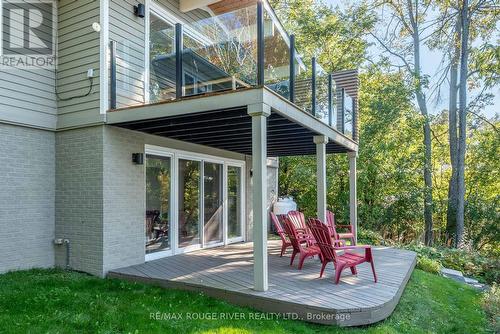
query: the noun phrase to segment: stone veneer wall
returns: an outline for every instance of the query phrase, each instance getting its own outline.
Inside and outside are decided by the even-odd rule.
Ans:
[[[54,132],[13,125],[0,124],[0,154],[1,158],[0,171],[0,273],[12,270],[28,269],[35,267],[52,267],[54,263],[54,248],[53,244],[54,232],[55,162],[55,137]]]

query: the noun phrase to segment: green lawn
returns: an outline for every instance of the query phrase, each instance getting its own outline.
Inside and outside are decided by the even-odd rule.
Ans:
[[[479,305],[480,295],[471,289],[447,279],[415,270],[398,307],[391,317],[377,324],[361,328],[345,329],[329,326],[323,326],[288,320],[199,320],[185,319],[188,312],[245,313],[245,318],[254,311],[246,308],[235,307],[227,303],[199,294],[165,289],[115,280],[97,278],[78,273],[55,270],[33,270],[0,275],[0,333],[71,333],[75,332],[108,333],[311,333],[486,333],[487,321]],[[155,312],[166,313],[173,312],[182,314],[182,319],[158,320],[150,319],[150,314]]]

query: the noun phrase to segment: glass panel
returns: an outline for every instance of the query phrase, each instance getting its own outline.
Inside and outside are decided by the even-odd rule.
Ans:
[[[115,41],[116,43],[116,53],[115,57],[116,65],[116,96],[117,108],[122,108],[144,104],[145,100],[144,87],[144,77],[143,60],[136,58],[135,55],[140,55],[144,53],[144,46],[140,46],[127,39],[119,39]]]
[[[190,23],[184,27],[184,40],[183,61],[184,71],[194,78],[191,82],[185,82],[185,95],[201,94],[208,92],[235,89],[256,85],[257,58],[256,27],[256,5],[246,6],[245,1],[240,4],[235,3],[231,6],[232,10],[228,11],[223,8],[218,10],[215,16]]]
[[[228,173],[227,178],[228,192],[228,238],[234,238],[242,236],[241,212],[241,193],[242,189],[241,180],[241,168],[239,167],[228,166]]]
[[[213,242],[223,242],[222,236],[223,230],[222,226],[223,212],[223,203],[222,182],[223,178],[222,173],[223,169],[221,164],[205,162],[204,165],[204,240],[206,243]]]
[[[346,93],[345,92],[344,103],[344,108],[345,112],[344,117],[344,127],[345,131],[344,132],[348,137],[352,138],[353,136],[353,124],[354,126],[353,119],[353,99]]]
[[[337,129],[338,106],[337,105],[337,91],[335,79],[334,81],[332,77],[332,109],[331,122],[332,120],[331,126],[336,129]]]
[[[302,72],[296,75],[295,84],[295,104],[304,110],[310,113],[312,112],[312,79],[311,72],[307,70],[303,70]]]
[[[175,97],[175,27],[169,24],[151,12],[150,17],[150,62],[150,102],[174,99]]]
[[[270,8],[269,10],[266,5],[264,12],[264,53],[265,85],[279,94],[286,98],[289,98],[290,58],[290,48],[288,42],[288,37],[278,21],[274,18]]]
[[[199,229],[200,221],[201,183],[201,163],[198,161],[179,159],[179,201],[178,205],[179,209],[179,222],[178,226],[179,240],[179,246],[180,248],[201,243],[200,242]]]
[[[167,157],[148,155],[146,157],[146,217],[145,221],[146,239],[146,254],[168,249],[170,249],[171,245],[170,231],[171,225],[170,200],[171,200],[171,159]]]
[[[328,124],[329,111],[328,104],[329,100],[328,95],[328,75],[326,71],[322,67],[318,62],[316,65],[316,117],[320,119],[324,122]]]

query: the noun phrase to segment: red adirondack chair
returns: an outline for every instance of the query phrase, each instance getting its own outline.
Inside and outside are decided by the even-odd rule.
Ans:
[[[272,211],[271,214],[270,212],[272,222],[282,242],[281,252],[280,257],[282,257],[288,247],[292,246],[292,244],[288,238],[282,225],[279,218]],[[283,217],[279,217],[282,219],[283,219]]]
[[[287,215],[288,219],[293,223],[297,231],[299,231],[303,236],[308,238],[309,240],[309,244],[311,245],[315,243],[314,238],[311,233],[306,223],[305,217],[303,213],[299,211],[289,211]]]
[[[370,263],[374,278],[374,281],[377,282],[377,280],[372,253],[371,246],[345,246],[345,242],[342,240],[331,240],[329,228],[319,220],[311,217],[308,222],[310,228],[322,253],[322,265],[320,273],[320,278],[322,277],[325,267],[329,262],[333,262],[335,269],[335,284],[338,284],[343,269],[350,268],[353,275],[357,274],[356,266],[362,263],[366,262]],[[356,249],[365,249],[364,255],[351,252],[348,251]],[[344,251],[344,253],[339,255],[336,251]]]
[[[327,223],[326,221],[330,234],[330,236],[335,240],[348,239],[351,241],[351,245],[356,245],[355,237],[355,233],[352,225],[343,225],[335,224],[335,217],[334,213],[328,210],[326,213],[326,217]],[[338,228],[347,229],[348,231],[349,232],[340,233],[339,234],[337,230]]]
[[[297,229],[292,221],[288,217],[284,217],[284,225],[285,231],[291,243],[293,248],[293,252],[291,258],[290,265],[292,265],[296,255],[299,254],[299,262],[298,269],[301,270],[303,265],[304,260],[308,257],[311,257],[317,255],[321,256],[321,250],[317,245],[313,245],[308,242],[304,244],[303,243],[304,240],[309,240],[310,236],[304,233],[301,229]]]

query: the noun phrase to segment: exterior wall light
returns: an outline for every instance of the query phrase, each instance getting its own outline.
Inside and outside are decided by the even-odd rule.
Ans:
[[[137,17],[144,18],[145,16],[145,5],[140,3],[135,6],[134,7],[134,13]]]
[[[132,153],[132,162],[136,164],[137,165],[143,165],[144,163],[144,154],[142,153]]]

